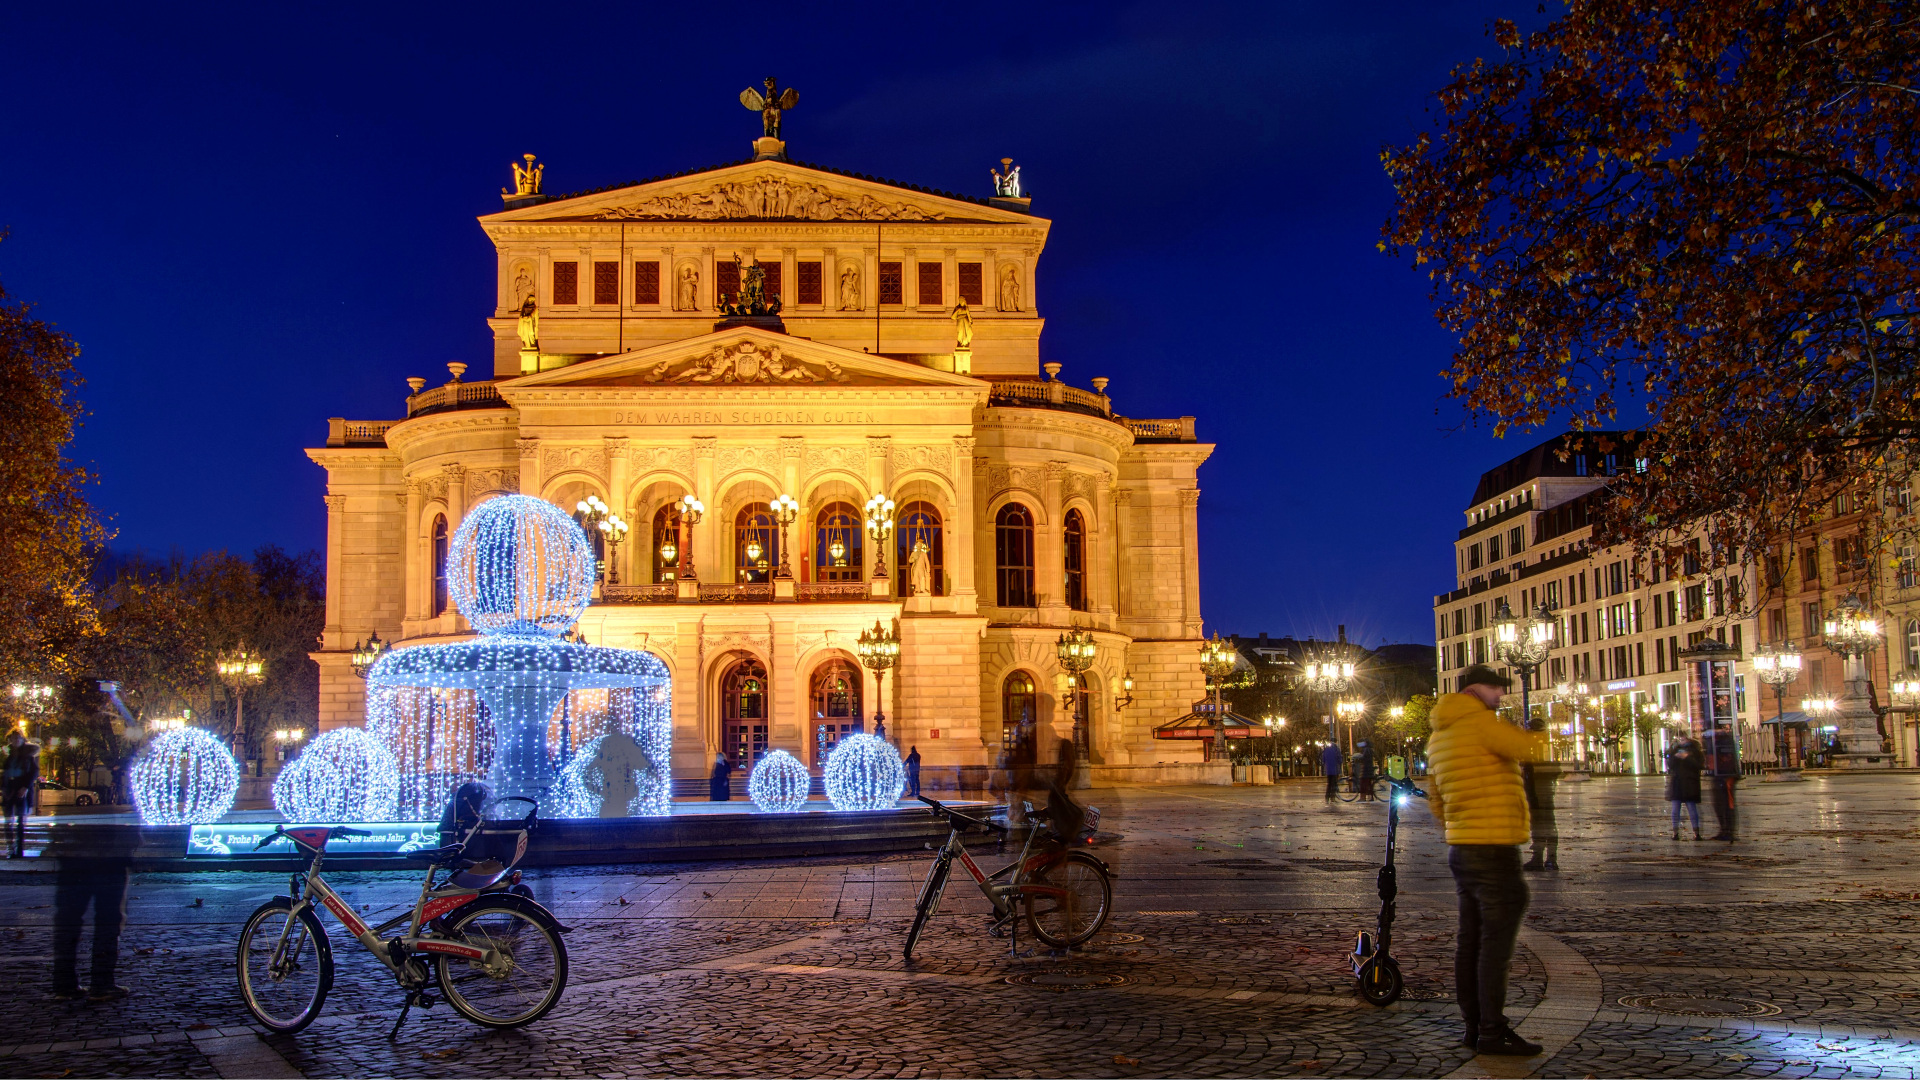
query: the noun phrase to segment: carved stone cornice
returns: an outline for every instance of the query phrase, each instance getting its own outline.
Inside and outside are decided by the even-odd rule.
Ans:
[[[338,514],[345,510],[347,500],[345,495],[335,494],[328,494],[323,497],[330,516]]]
[[[797,461],[801,459],[804,453],[804,436],[782,436],[779,440],[780,456],[785,461]]]
[[[1200,488],[1191,488],[1179,489],[1178,494],[1182,507],[1188,509],[1196,507],[1200,496]]]
[[[695,460],[712,460],[715,455],[717,438],[713,436],[693,436],[692,440],[693,444],[692,452]]]
[[[628,459],[630,439],[623,436],[610,436],[603,439],[607,458],[610,461],[621,461]]]
[[[761,176],[713,183],[704,190],[659,194],[625,206],[603,206],[586,211],[587,216],[603,220],[702,220],[903,221],[942,221],[948,218],[946,211],[918,206],[904,201],[882,199],[866,193],[837,191],[824,185],[796,181],[776,176]]]
[[[640,376],[643,381],[654,383],[728,384],[749,383],[775,384],[845,382],[850,378],[842,367],[830,360],[806,361],[786,357],[780,347],[745,339],[730,345],[719,345],[705,352],[659,362]]]

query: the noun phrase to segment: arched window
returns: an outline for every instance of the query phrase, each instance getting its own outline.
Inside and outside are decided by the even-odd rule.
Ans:
[[[835,658],[816,669],[811,681],[810,705],[813,728],[813,763],[816,767],[823,766],[827,756],[841,737],[862,731],[861,671],[845,659]]]
[[[746,657],[735,662],[722,679],[723,722],[722,727],[722,749],[736,768],[749,768],[766,753],[768,724],[767,678],[765,666],[756,658]]]
[[[657,583],[673,583],[677,578],[680,537],[674,524],[672,503],[661,507],[654,515],[652,521],[652,582]]]
[[[736,514],[735,533],[736,581],[740,583],[763,583],[771,580],[779,559],[779,533],[769,505],[763,502],[745,504]]]
[[[1007,676],[1003,684],[1001,748],[1014,758],[1016,749],[1028,755],[1025,760],[1031,761],[1038,719],[1036,685],[1031,675],[1023,671],[1015,671]]]
[[[997,604],[1003,607],[1035,607],[1033,585],[1033,526],[1031,513],[1020,503],[1007,503],[996,515],[996,554]]]
[[[816,582],[847,582],[863,580],[862,516],[851,503],[833,502],[822,508],[816,516],[816,533],[814,557]]]
[[[1085,520],[1078,509],[1067,511],[1064,527],[1064,582],[1067,605],[1071,610],[1087,611],[1085,580]]]
[[[1906,624],[1906,655],[1907,669],[1909,673],[1920,672],[1920,619],[1909,619]]]
[[[436,617],[445,613],[449,605],[447,570],[449,536],[447,518],[442,515],[435,517],[431,532],[432,589],[431,614]]]
[[[930,564],[930,595],[945,595],[941,518],[934,506],[922,500],[908,503],[896,518],[896,575],[902,586],[902,595],[911,595],[911,571],[914,545],[925,543]]]

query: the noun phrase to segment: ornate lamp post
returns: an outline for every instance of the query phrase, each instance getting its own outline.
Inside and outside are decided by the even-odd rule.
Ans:
[[[1345,691],[1350,687],[1356,671],[1355,664],[1349,660],[1339,659],[1318,659],[1305,663],[1302,683],[1310,692],[1328,697],[1330,703],[1327,718],[1330,738],[1337,743],[1338,735],[1331,703],[1332,696]]]
[[[616,514],[610,514],[598,526],[608,546],[607,569],[607,579],[609,584],[618,584],[618,549],[628,536],[630,531],[630,525]]]
[[[1537,722],[1530,711],[1530,688],[1535,675],[1554,647],[1557,621],[1552,608],[1544,604],[1539,605],[1526,617],[1514,616],[1502,599],[1493,623],[1495,639],[1494,652],[1496,658],[1506,663],[1521,675],[1524,726],[1537,732],[1546,728],[1544,717]]]
[[[1352,760],[1355,752],[1354,733],[1358,722],[1365,714],[1366,706],[1363,701],[1349,699],[1339,701],[1335,706],[1336,714],[1347,730],[1347,747],[1349,760]]]
[[[663,559],[673,559],[677,556],[675,580],[694,582],[697,578],[689,535],[690,528],[701,521],[705,510],[704,504],[689,492],[674,504],[671,513],[671,521],[677,543],[673,545],[675,554],[669,556],[668,545],[663,545],[661,552]]]
[[[886,540],[893,534],[894,524],[895,501],[880,495],[875,495],[865,503],[865,526],[868,534],[875,543],[873,580],[887,579],[886,558]]]
[[[305,737],[305,731],[301,728],[277,729],[272,733],[275,741],[277,764],[284,765],[290,755],[297,746]]]
[[[1200,653],[1200,665],[1204,674],[1211,684],[1215,738],[1215,752],[1223,759],[1226,755],[1227,745],[1221,696],[1223,681],[1233,672],[1238,655],[1231,645],[1216,634],[1202,646]]]
[[[1784,721],[1783,695],[1785,685],[1798,679],[1803,666],[1803,656],[1790,642],[1784,641],[1776,645],[1762,645],[1753,655],[1752,664],[1759,678],[1774,689],[1776,700],[1776,767],[1769,772],[1768,779],[1779,781],[1802,780],[1798,767],[1788,763],[1788,742]]]
[[[365,641],[356,644],[351,654],[351,666],[356,676],[364,679],[371,668],[390,648],[390,644],[379,637],[376,631]]]
[[[862,664],[875,673],[878,680],[878,695],[875,712],[875,734],[885,740],[886,736],[884,724],[884,679],[886,672],[899,662],[900,645],[897,633],[876,621],[873,629],[861,632],[856,644],[856,652]]]
[[[23,738],[30,736],[30,718],[36,721],[43,716],[51,705],[55,691],[53,687],[39,684],[16,684],[11,685],[11,693],[16,707],[22,715],[18,723]]]
[[[1845,666],[1845,690],[1839,702],[1839,734],[1844,748],[1842,764],[1850,764],[1846,759],[1856,759],[1862,765],[1867,757],[1879,757],[1882,753],[1877,716],[1871,704],[1866,658],[1880,644],[1881,632],[1879,625],[1858,597],[1849,595],[1824,620],[1823,637],[1827,648],[1843,657]]]
[[[770,505],[772,515],[780,530],[780,564],[775,576],[779,579],[791,579],[787,531],[799,515],[799,503],[789,494],[781,493]]]
[[[257,685],[264,679],[264,662],[243,647],[224,653],[216,662],[216,672],[220,680],[235,692],[236,710],[231,742],[235,758],[244,760],[244,693],[247,688]]]
[[[1068,686],[1073,700],[1073,739],[1075,758],[1075,788],[1081,787],[1081,778],[1089,763],[1089,737],[1085,705],[1084,673],[1091,668],[1097,656],[1098,646],[1091,633],[1085,629],[1074,629],[1060,636],[1057,641],[1057,659],[1068,674]]]

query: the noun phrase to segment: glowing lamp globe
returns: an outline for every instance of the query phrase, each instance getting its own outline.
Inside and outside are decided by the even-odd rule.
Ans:
[[[135,802],[144,823],[152,825],[204,824],[216,822],[231,809],[237,796],[239,770],[230,752],[221,741],[205,729],[189,727],[156,733],[131,768],[130,780]]]
[[[749,775],[748,794],[762,813],[788,813],[803,810],[809,795],[811,778],[805,766],[785,750],[774,750],[762,757]]]
[[[374,737],[361,728],[344,728],[325,733],[314,740],[280,772],[271,789],[275,808],[291,822],[336,824],[345,822],[393,820],[401,785],[396,757]]]
[[[855,734],[841,739],[829,755],[825,768],[825,789],[831,804],[838,810],[872,810],[893,808],[905,786],[904,768],[897,751],[885,740],[871,734]]]
[[[450,544],[447,569],[449,594],[461,614],[482,634],[525,635],[558,638],[571,628],[590,601],[594,577],[594,555],[585,533],[572,518],[553,504],[526,495],[501,495],[483,502],[466,515]]]

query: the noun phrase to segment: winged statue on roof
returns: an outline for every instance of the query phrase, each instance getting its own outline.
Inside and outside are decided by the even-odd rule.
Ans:
[[[780,139],[781,111],[795,107],[798,100],[797,91],[791,87],[781,90],[777,89],[777,80],[773,77],[768,77],[764,80],[765,94],[750,87],[741,92],[740,101],[746,109],[760,112],[762,116],[764,137]]]

